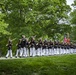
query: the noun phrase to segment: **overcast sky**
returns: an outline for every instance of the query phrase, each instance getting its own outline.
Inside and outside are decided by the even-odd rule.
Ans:
[[[72,4],[74,0],[67,0],[67,4],[71,5]]]
[[[67,0],[67,4],[71,6],[72,10],[74,8],[70,5],[75,1],[73,0]]]

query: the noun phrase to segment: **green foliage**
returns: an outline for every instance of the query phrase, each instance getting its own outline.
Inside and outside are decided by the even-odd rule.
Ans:
[[[70,16],[70,20],[72,28],[71,33],[71,37],[74,43],[75,42],[76,43],[75,39],[76,41],[76,34],[75,36],[76,32],[76,11],[75,6],[76,8],[76,0],[73,1],[75,2],[71,5],[75,8],[74,9],[71,13]]]
[[[71,23],[75,25],[76,23],[76,16],[75,18],[76,14],[76,10],[72,11],[74,12],[71,12],[70,16],[71,14]]]
[[[61,55],[63,56],[59,55],[61,56],[54,56],[40,57],[33,57],[35,58],[31,57],[33,58],[28,57],[30,58],[18,59],[12,59],[0,60],[0,75],[76,75],[76,70],[75,72],[76,68],[76,64],[75,66],[76,62],[76,55]]]
[[[0,13],[0,37],[2,33],[3,34],[8,34],[10,33],[6,30],[8,26],[8,24],[6,24],[2,18],[5,16],[4,14]]]
[[[4,45],[6,45],[6,39],[7,41],[6,36],[7,36],[11,34],[12,33],[8,32],[7,27],[8,29],[8,24],[6,23],[5,22],[3,19],[5,16],[5,14],[0,13],[0,52],[3,54],[4,51],[2,50],[6,50],[5,49]]]
[[[23,34],[27,35],[27,32],[31,32],[32,34],[30,35],[29,33],[28,36],[31,36],[33,33],[33,35],[37,35],[39,37],[46,35],[50,37],[55,36],[53,35],[57,32],[58,34],[57,30],[58,31],[60,30],[56,28],[60,27],[58,25],[60,20],[65,19],[69,16],[67,15],[70,10],[70,7],[66,4],[66,0],[44,0],[46,1],[42,0],[19,0],[20,1],[16,0],[6,0],[6,1],[4,0],[3,4],[4,10],[1,10],[6,14],[5,21],[9,24],[9,28],[8,26],[10,32],[13,34],[15,33],[19,34],[20,33],[25,33]],[[20,30],[19,28],[23,29],[24,30]],[[55,32],[51,30],[54,29],[55,31]],[[49,34],[53,34],[52,36]],[[46,28],[49,27],[49,29]],[[30,29],[27,29],[28,28]]]

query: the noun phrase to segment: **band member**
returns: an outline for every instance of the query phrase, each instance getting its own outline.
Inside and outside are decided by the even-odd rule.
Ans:
[[[45,55],[48,56],[49,55],[48,48],[48,41],[46,40],[44,44],[45,44],[46,48],[45,51]]]
[[[48,53],[48,44],[47,40],[44,40],[43,45],[42,51],[42,55],[46,55],[47,57]]]
[[[56,40],[55,42],[54,40],[54,54],[57,54],[57,45],[58,45]]]
[[[70,44],[70,40],[69,33],[67,33],[67,44]]]
[[[76,44],[74,44],[74,49],[75,47],[74,53],[76,53]]]
[[[48,55],[52,55],[53,53],[53,42],[50,40],[48,43]]]
[[[57,41],[56,45],[57,47],[56,54],[59,54],[60,49],[59,46],[59,41]]]
[[[67,52],[67,43],[64,43],[64,54],[68,53]]]
[[[20,57],[24,56],[22,57],[26,57],[26,40],[25,35],[22,35],[21,44],[20,56]]]
[[[6,59],[9,55],[11,59],[12,57],[12,41],[9,37],[8,44],[6,45],[8,48],[8,52],[7,50]]]
[[[69,43],[67,43],[66,48],[66,54],[70,53],[69,50],[70,52],[69,48],[70,49]]]
[[[43,41],[42,49],[42,53],[41,53],[43,57],[45,54],[45,50],[46,48],[44,43]]]
[[[49,41],[48,44],[48,55],[51,55],[52,51],[51,41]]]
[[[70,44],[70,38],[67,38],[67,44]]]
[[[71,54],[71,42],[69,45],[69,51]]]
[[[73,48],[72,49],[74,54],[75,52],[75,44],[73,44]]]
[[[36,43],[33,36],[32,38],[31,36],[30,47],[30,56],[36,56],[36,52],[35,47]]]
[[[38,46],[37,53],[38,56],[42,56],[42,47],[43,43],[41,37],[38,42]]]
[[[61,44],[62,43],[58,42],[58,49],[60,55],[61,53]]]
[[[64,37],[63,43],[67,43],[67,34],[65,34]]]
[[[71,53],[73,53],[73,43],[71,43],[70,48],[71,49]]]
[[[36,42],[35,48],[36,56],[40,56],[38,54],[38,42]]]
[[[16,43],[17,48],[16,55],[16,59],[19,55],[20,56],[21,44],[21,40],[20,38],[17,44]]]
[[[65,52],[64,48],[64,44],[65,43],[61,42],[61,54],[64,54]],[[65,47],[66,47],[66,46],[65,45]]]
[[[29,48],[29,42],[27,38],[26,40],[26,56],[29,56],[29,51],[30,53]]]

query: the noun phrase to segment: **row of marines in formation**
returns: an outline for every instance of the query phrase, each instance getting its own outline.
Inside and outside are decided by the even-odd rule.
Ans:
[[[62,43],[57,41],[51,42],[53,41],[48,41],[46,40],[42,41],[42,39],[39,39],[37,43],[33,37],[32,37],[30,42],[26,39],[24,35],[23,34],[21,39],[19,39],[19,40],[17,44],[16,43],[17,48],[15,57],[21,57],[34,56],[45,56],[59,54],[75,53],[76,53],[76,45],[72,44],[69,43],[69,44],[62,42]],[[9,38],[8,44],[6,45],[8,48],[7,54],[6,55],[6,59],[9,55],[12,59],[12,42]]]

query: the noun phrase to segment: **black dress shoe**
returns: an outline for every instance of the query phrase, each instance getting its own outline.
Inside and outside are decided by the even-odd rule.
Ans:
[[[4,57],[7,58],[9,57]]]

